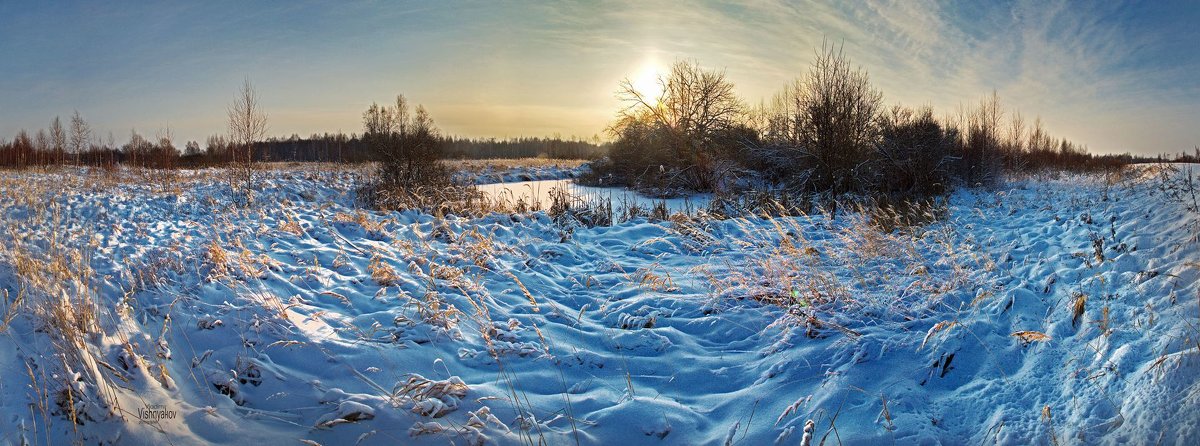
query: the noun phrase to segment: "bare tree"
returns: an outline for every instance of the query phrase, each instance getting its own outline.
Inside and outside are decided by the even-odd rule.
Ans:
[[[864,175],[880,138],[879,116],[881,112],[882,94],[871,86],[868,74],[860,68],[854,68],[839,46],[824,44],[805,77],[794,81],[775,97],[772,105],[775,110],[768,119],[766,133],[769,140],[781,149],[783,159],[791,159],[787,164],[791,170],[794,182],[819,190],[829,190],[837,193],[851,191],[863,187]]]
[[[734,84],[726,78],[724,71],[702,69],[696,61],[676,61],[669,74],[658,79],[662,92],[658,98],[648,97],[627,78],[621,82],[616,96],[627,104],[620,113],[617,123],[610,129],[619,140],[613,157],[618,164],[617,169],[641,177],[643,172],[659,172],[672,177],[665,179],[667,183],[678,183],[694,189],[711,190],[721,185],[724,171],[719,166],[729,145],[728,136],[741,122],[745,108],[734,92]]]
[[[103,143],[104,153],[104,158],[103,162],[107,167],[111,168],[115,167],[117,163],[116,154],[116,141],[113,133],[111,130],[107,132],[107,136]]]
[[[231,170],[230,183],[231,189],[235,187],[235,181],[244,184],[244,193],[245,203],[249,204],[252,200],[253,175],[255,155],[255,144],[265,136],[267,129],[267,115],[260,108],[258,96],[248,77],[227,111],[230,143],[234,148],[236,166]]]
[[[983,98],[976,109],[970,112],[966,118],[966,128],[961,151],[962,163],[961,176],[969,186],[980,185],[990,185],[999,179],[1002,162],[1003,142],[1000,135],[1003,112],[1000,106],[998,95],[994,92],[990,96]]]
[[[35,147],[33,143],[25,130],[21,128],[18,132],[10,146],[7,149],[8,153],[5,160],[5,164],[14,166],[19,168],[23,168],[28,165]],[[4,144],[0,144],[2,149]]]
[[[151,152],[153,148],[153,144],[147,140],[134,129],[131,129],[129,142],[123,146],[123,150],[130,164],[141,167],[145,167]]]
[[[48,163],[48,159],[45,159],[46,154],[49,150],[50,144],[49,139],[45,130],[39,129],[35,138],[35,148],[36,158],[35,162],[40,165],[44,165]]]
[[[55,157],[54,162],[61,165],[65,162],[65,153],[67,142],[67,136],[63,126],[59,117],[57,115],[52,121],[50,127],[50,140]]]
[[[955,133],[946,129],[934,118],[932,107],[923,107],[916,110],[898,106],[881,113],[881,140],[877,150],[877,164],[875,172],[880,180],[874,184],[874,190],[895,195],[908,196],[924,196],[944,192],[950,177],[953,158],[949,155],[958,137]]]
[[[92,138],[92,132],[89,125],[82,117],[80,113],[76,110],[71,118],[70,127],[70,149],[75,155],[77,164],[82,153],[87,150]]]
[[[170,169],[174,167],[174,161],[178,153],[173,143],[173,133],[168,125],[158,131],[156,135],[157,140],[157,144],[154,149],[154,154],[152,162],[155,167],[161,169]]]
[[[224,135],[209,135],[206,140],[206,152],[209,157],[226,161],[230,160],[229,150],[228,149],[229,145]]]
[[[408,103],[403,95],[398,95],[394,107],[372,104],[363,115],[364,130],[363,139],[380,163],[379,176],[382,190],[394,196],[413,193],[419,188],[443,187],[449,184],[448,173],[440,161],[443,149],[438,129],[424,107],[420,105],[416,106],[415,114],[410,115]]]
[[[1044,128],[1040,116],[1035,118],[1033,125],[1030,129],[1027,139],[1028,145],[1028,150],[1032,153],[1043,153],[1052,151],[1055,144]]]
[[[1018,111],[1012,112],[1008,132],[1002,145],[1003,150],[1002,155],[1004,159],[1006,169],[1013,171],[1025,169],[1027,162],[1027,150],[1029,146],[1026,138],[1025,121],[1023,115]]]

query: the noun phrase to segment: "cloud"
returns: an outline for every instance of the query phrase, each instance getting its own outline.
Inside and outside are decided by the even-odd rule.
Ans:
[[[874,1],[836,6],[817,2],[757,3],[746,8],[702,7],[680,17],[705,29],[705,33],[693,30],[693,45],[702,48],[713,48],[713,59],[728,65],[735,81],[748,80],[754,93],[770,92],[769,83],[781,84],[805,71],[813,52],[796,52],[794,41],[811,48],[824,38],[843,46],[846,54],[867,69],[888,100],[915,105],[929,103],[946,113],[997,90],[1006,106],[1019,110],[1028,118],[1039,114],[1052,129],[1102,152],[1173,150],[1199,138],[1196,130],[1188,131],[1167,123],[1176,121],[1179,113],[1196,112],[1200,93],[1194,73],[1200,65],[1197,55],[1169,60],[1148,58],[1145,53],[1171,40],[1189,37],[1166,25],[1158,30],[1130,22],[1131,8],[1119,3],[1084,4],[1064,1],[1020,1],[1008,3],[966,5],[926,0]],[[1100,126],[1120,122],[1132,130],[1118,134]],[[1143,131],[1147,128],[1162,129],[1159,134]],[[693,21],[694,14],[705,18]]]
[[[530,4],[349,2],[335,6],[320,2],[291,2],[285,5],[227,3],[106,8],[68,4],[21,9],[0,5],[0,53],[17,62],[0,66],[0,135],[42,125],[51,116],[68,114],[74,108],[114,123],[116,129],[168,119],[188,123],[180,138],[199,139],[223,129],[223,103],[243,77],[250,74],[274,109],[273,129],[304,134],[357,126],[358,112],[339,118],[323,110],[354,110],[401,92],[428,106],[449,131],[473,135],[592,134],[603,130],[620,104],[613,96],[618,81],[653,66],[663,69],[676,59],[695,59],[704,66],[723,69],[749,102],[767,99],[792,79],[803,75],[823,40],[841,47],[854,62],[865,67],[889,103],[928,104],[946,113],[997,90],[1005,105],[1020,109],[1028,119],[1040,114],[1050,130],[1105,152],[1132,150],[1146,153],[1190,147],[1200,139],[1197,126],[1179,125],[1179,113],[1195,116],[1200,110],[1200,86],[1197,82],[1200,10],[1189,4],[1039,1],[965,3],[936,0],[871,0],[845,3],[810,0],[669,2],[624,0],[611,2],[554,2]]]

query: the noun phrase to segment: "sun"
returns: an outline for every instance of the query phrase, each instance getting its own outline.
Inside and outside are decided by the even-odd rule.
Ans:
[[[636,76],[631,79],[632,86],[637,93],[648,103],[657,104],[663,92],[663,87],[660,81],[661,75],[660,69],[656,65],[648,64],[641,68]]]

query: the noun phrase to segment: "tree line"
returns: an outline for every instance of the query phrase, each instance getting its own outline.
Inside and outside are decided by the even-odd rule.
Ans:
[[[853,66],[841,49],[825,43],[807,72],[783,86],[771,99],[753,106],[735,94],[733,82],[721,71],[703,68],[695,61],[679,60],[658,81],[662,92],[651,98],[628,80],[620,82],[618,96],[624,104],[608,131],[613,141],[553,138],[471,139],[440,134],[424,107],[410,110],[402,95],[393,106],[373,104],[363,115],[363,133],[333,133],[267,138],[266,119],[248,80],[230,107],[228,133],[208,137],[203,146],[194,140],[177,149],[170,128],[161,129],[151,138],[131,129],[127,142],[118,146],[112,133],[101,139],[77,110],[65,124],[57,117],[33,135],[21,129],[11,141],[0,139],[0,167],[26,167],[74,164],[111,167],[120,164],[151,168],[196,167],[222,165],[240,167],[248,189],[253,163],[269,161],[318,162],[382,162],[396,168],[389,158],[399,155],[422,160],[407,169],[427,169],[426,160],[539,157],[598,159],[584,182],[659,191],[733,191],[747,187],[830,193],[879,193],[897,195],[928,195],[942,192],[953,184],[990,185],[1005,172],[1045,169],[1099,169],[1156,159],[1129,155],[1096,156],[1071,141],[1051,136],[1038,117],[1028,123],[1019,112],[1006,112],[995,92],[970,106],[939,116],[929,107],[887,106],[864,69]],[[386,183],[405,185],[408,181],[393,179]],[[417,178],[437,178],[441,176],[417,174]]]
[[[0,167],[15,168],[67,165],[111,167],[120,164],[150,168],[198,167],[238,164],[242,157],[249,156],[256,162],[335,162],[358,163],[376,160],[367,133],[324,133],[301,137],[295,134],[288,137],[270,137],[255,141],[248,155],[228,134],[211,135],[203,142],[189,141],[181,148],[176,145],[170,128],[159,129],[153,136],[131,130],[124,144],[118,144],[111,131],[103,138],[93,132],[85,119],[76,111],[65,126],[59,117],[52,118],[48,129],[39,129],[33,134],[21,129],[10,141],[0,137]],[[485,159],[538,157],[561,159],[593,159],[607,154],[608,145],[595,140],[554,137],[524,137],[508,139],[485,139],[438,135],[438,142],[442,149],[438,157],[449,159]]]
[[[722,71],[702,68],[696,61],[679,60],[658,81],[661,93],[651,98],[628,80],[621,82],[617,96],[625,103],[610,131],[614,139],[609,158],[593,164],[593,172],[584,179],[588,183],[621,185],[668,194],[683,190],[729,192],[748,187],[837,194],[860,193],[910,196],[938,194],[954,183],[970,186],[994,184],[1004,172],[1046,169],[1098,169],[1151,159],[1124,155],[1095,156],[1084,147],[1048,134],[1039,117],[1029,124],[1019,112],[1005,112],[996,93],[946,116],[936,116],[931,107],[884,106],[882,93],[872,86],[866,70],[853,66],[840,47],[824,43],[807,73],[786,84],[772,99],[751,106],[734,93],[734,85]]]

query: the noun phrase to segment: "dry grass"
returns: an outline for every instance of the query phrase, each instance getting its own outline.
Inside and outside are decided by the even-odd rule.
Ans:
[[[352,213],[338,212],[331,217],[334,222],[346,224],[353,224],[359,226],[369,235],[378,239],[382,239],[390,236],[385,227],[386,221],[378,221],[372,218],[368,212],[363,210],[358,210]]]
[[[1088,297],[1085,293],[1076,292],[1074,298],[1072,308],[1072,326],[1078,328],[1086,309],[1086,305]]]
[[[373,280],[381,286],[387,287],[397,284],[400,278],[394,269],[382,256],[375,254],[371,259],[367,268]]]
[[[970,289],[970,270],[993,265],[950,226],[935,223],[944,216],[932,208],[918,211],[918,217],[896,209],[878,209],[860,205],[847,214],[819,210],[809,218],[738,218],[728,221],[728,231],[714,231],[717,220],[680,214],[660,216],[688,249],[700,254],[714,250],[745,250],[746,261],[702,268],[715,295],[732,301],[751,300],[786,308],[790,316],[782,322],[804,325],[817,334],[828,327],[853,335],[853,331],[827,319],[835,312],[863,319],[931,316],[925,309],[948,294]],[[412,323],[424,323],[447,330],[455,327],[463,315],[451,302],[456,289],[477,309],[469,321],[480,325],[481,337],[501,368],[503,352],[493,348],[487,289],[481,281],[509,278],[517,285],[512,298],[527,299],[537,312],[539,302],[518,276],[495,268],[497,254],[520,251],[474,228],[465,231],[449,224],[437,239],[389,239],[389,252],[359,252],[370,259],[366,269],[384,294],[397,292],[417,312]],[[11,293],[4,289],[0,331],[24,313],[56,324],[46,329],[63,352],[78,352],[70,367],[77,371],[90,354],[89,334],[98,333],[108,315],[87,283],[94,278],[86,250],[60,240],[49,256],[22,243],[0,250],[0,260],[11,261],[22,286]],[[214,276],[245,274],[244,279],[258,275],[275,261],[244,246],[236,236],[223,245],[216,234],[234,234],[235,228],[222,227],[200,251]],[[100,386],[85,387],[30,369],[29,374],[47,422],[55,406],[74,423],[89,421],[78,400],[93,398]],[[430,402],[417,408],[417,401],[466,396],[466,383],[437,382],[415,376],[392,389],[393,397],[411,399],[418,414],[437,417],[446,408]],[[625,274],[626,280],[644,290],[669,293],[677,288],[671,272],[656,263]],[[361,227],[368,233],[386,234],[387,221],[378,214],[361,210],[335,213],[331,220]],[[247,297],[286,323],[293,302],[284,302],[275,295],[250,293]],[[942,320],[928,330],[918,350],[967,328],[955,320]],[[503,369],[500,374],[522,419],[534,409],[518,395],[520,377]],[[1088,297],[1077,293],[1070,307],[1074,326],[1083,325]],[[424,294],[391,289],[412,275],[427,281]],[[137,271],[138,281],[152,285],[163,280],[156,266],[149,264]],[[297,220],[284,209],[284,219],[274,229],[296,235],[304,234]],[[133,352],[126,354],[147,369],[154,367],[164,385],[171,380],[162,362],[150,364]],[[1011,335],[1025,344],[1051,341],[1043,332],[1023,331]],[[1093,312],[1099,312],[1101,333],[1110,333],[1109,307],[1093,301]],[[413,259],[414,271],[397,272],[390,259]],[[332,260],[334,270],[352,263],[344,251]],[[969,307],[977,307],[995,295],[984,290]],[[350,306],[350,299],[332,291],[322,293]],[[105,179],[91,187],[107,187],[123,179]],[[102,371],[84,382],[112,380]],[[432,432],[432,425],[413,425],[418,434]],[[486,209],[509,209],[510,204],[492,203]],[[888,400],[879,394],[889,425]],[[36,205],[37,201],[15,196],[13,200]],[[591,275],[581,279],[589,290],[593,285]],[[626,364],[626,379],[632,395],[633,384]],[[48,293],[64,287],[79,293]],[[53,210],[48,207],[41,218],[52,219]],[[9,228],[11,240],[25,240]],[[95,362],[94,370],[105,370],[106,364]],[[654,318],[639,323],[646,327],[654,325]],[[279,341],[271,345],[289,345],[292,341]],[[546,305],[547,311],[556,312],[555,305]],[[738,231],[748,236],[728,237]]]
[[[1042,421],[1046,422],[1051,445],[1056,446],[1060,443],[1054,426],[1052,413],[1049,405],[1047,405],[1042,408],[1041,415]]]
[[[946,295],[964,289],[970,282],[971,270],[986,259],[972,258],[970,245],[955,233],[955,225],[934,223],[944,218],[944,208],[928,204],[911,206],[903,210],[894,207],[874,207],[863,204],[841,205],[846,214],[819,207],[813,216],[740,218],[730,220],[742,235],[730,248],[745,252],[745,258],[739,263],[704,267],[701,272],[707,277],[714,296],[721,300],[750,299],[784,308],[789,316],[779,323],[805,326],[810,335],[818,335],[821,329],[831,327],[847,333],[854,332],[817,314],[847,315],[859,321],[924,317],[937,309]],[[672,227],[701,251],[720,243],[697,222],[680,219]],[[783,204],[775,203],[765,207],[783,209]]]
[[[1112,333],[1111,321],[1110,314],[1110,307],[1106,305],[1101,310],[1101,318],[1097,322],[1100,331],[1103,335],[1107,336]]]
[[[1028,345],[1034,342],[1049,342],[1052,338],[1044,333],[1036,331],[1018,331],[1011,334],[1011,336],[1021,341],[1024,345]]]
[[[628,281],[635,283],[640,289],[659,292],[672,292],[678,290],[669,272],[656,273],[659,267],[658,262],[648,267],[639,268],[630,275],[625,276]]]
[[[227,251],[218,243],[214,238],[208,245],[206,252],[208,262],[211,266],[211,275],[220,276],[227,274],[229,270],[230,261],[230,257]]]
[[[285,220],[279,223],[279,230],[296,236],[300,236],[304,234],[304,230],[296,219],[292,215],[290,212],[284,211]]]
[[[31,389],[36,390],[33,433],[46,433],[48,443],[52,428],[61,418],[74,426],[95,422],[110,422],[131,416],[120,404],[139,399],[128,386],[139,368],[162,388],[175,388],[169,367],[173,301],[166,308],[144,311],[135,295],[165,285],[191,267],[183,250],[190,239],[180,239],[125,260],[125,270],[117,277],[100,277],[92,268],[92,252],[100,247],[101,236],[92,222],[74,217],[79,196],[87,200],[98,193],[122,200],[131,195],[179,195],[181,188],[212,180],[213,171],[160,171],[126,168],[105,170],[71,168],[49,173],[0,176],[2,193],[15,199],[0,202],[0,227],[7,241],[0,249],[0,261],[13,274],[16,293],[4,292],[2,330],[20,322],[33,328],[36,337],[46,339],[51,350],[27,365]],[[235,271],[251,273],[272,267],[273,260],[262,256],[251,256],[236,238],[230,247],[222,247],[216,236],[228,228],[214,228],[214,241],[202,244],[196,266],[209,265],[211,276],[223,276]],[[109,236],[120,238],[125,231],[136,237],[156,236],[144,222],[131,227],[114,225]],[[114,284],[121,289],[113,296],[101,295],[100,287]],[[76,429],[75,442],[84,442],[83,429]],[[20,340],[41,345],[41,340]],[[137,342],[140,336],[149,342]]]
[[[531,305],[534,311],[536,312],[540,311],[536,300],[532,294],[529,290],[515,274],[506,271],[505,274],[509,276],[518,286],[521,291]]]
[[[5,332],[11,324],[13,320],[19,313],[25,294],[23,287],[18,289],[15,296],[11,296],[7,289],[3,289],[3,309],[0,313],[0,333]]]
[[[958,325],[958,321],[940,321],[932,327],[928,331],[917,350],[920,350],[924,348],[932,337],[939,333],[950,329]]]
[[[42,427],[48,436],[55,416],[69,420],[78,442],[83,440],[77,426],[103,419],[119,409],[113,375],[104,371],[114,369],[103,361],[103,356],[92,343],[93,337],[101,335],[101,319],[117,319],[119,315],[98,303],[91,264],[90,232],[71,228],[64,220],[64,209],[54,197],[62,191],[52,190],[43,183],[27,182],[20,185],[9,183],[4,185],[6,194],[17,187],[22,197],[7,206],[25,206],[25,219],[3,221],[7,242],[0,249],[0,261],[7,265],[16,280],[17,295],[11,299],[6,291],[3,327],[6,331],[17,318],[23,318],[48,340],[52,350],[37,363],[37,372],[27,363],[31,388],[37,389],[35,403],[40,406],[37,412],[42,418]]]
[[[393,390],[394,395],[407,397],[415,401],[420,401],[432,398],[441,398],[447,396],[452,396],[458,398],[465,398],[470,388],[461,380],[456,377],[440,381],[431,380],[419,375],[413,375],[402,385],[398,385]]]
[[[96,288],[99,279],[91,268],[94,234],[69,216],[71,204],[59,204],[67,186],[71,198],[100,190],[114,195],[143,193],[149,189],[131,172],[119,171],[83,178],[70,171],[62,174],[63,181],[44,181],[0,174],[0,191],[7,197],[0,205],[0,227],[7,242],[0,247],[0,263],[17,281],[0,291],[0,330],[9,331],[11,326],[29,321],[39,337],[49,338],[52,350],[28,366],[34,417],[33,434],[50,436],[62,419],[73,426],[122,418],[119,400],[137,398],[119,384],[134,378],[132,370],[140,369],[164,387],[172,388],[174,379],[169,368],[172,309],[144,309],[136,295],[173,279],[187,256],[175,245],[154,248],[164,252],[127,260],[128,272],[117,279],[124,296],[101,296]],[[210,236],[199,248],[195,264],[187,263],[211,277],[229,280],[200,286],[226,287],[246,300],[245,311],[268,314],[272,332],[289,332],[289,309],[300,303],[290,300],[286,302],[270,293],[253,290],[249,284],[271,270],[280,271],[281,264],[263,252],[256,239],[274,231],[304,235],[299,219],[284,209],[279,214],[270,209],[222,208],[220,196],[207,202],[219,216]],[[458,323],[459,311],[439,294],[433,281],[468,282],[461,264],[431,265],[429,292],[411,301],[421,322],[449,331]],[[488,265],[495,254],[494,241],[484,234],[457,235],[471,251],[472,264]],[[337,220],[362,227],[366,232],[384,235],[387,221],[372,212],[358,211],[339,214]],[[380,255],[374,255],[369,266],[371,277],[384,286],[398,284],[402,276]],[[146,314],[163,317],[161,328],[156,324],[146,342],[131,342],[126,332],[146,329]],[[122,229],[130,236],[143,237],[157,236],[152,225],[138,224],[115,229],[118,238]],[[274,212],[280,224],[255,227],[233,224],[241,218],[261,221]],[[210,173],[181,173],[174,181],[186,185],[190,178],[211,182]],[[106,362],[105,346],[120,346],[115,367]],[[334,268],[351,264],[345,251],[332,261]],[[198,386],[213,391],[213,384],[204,377],[191,376]],[[226,329],[241,329],[234,316],[224,316]],[[7,210],[19,206],[24,209],[14,214]],[[349,298],[339,297],[348,306]]]

